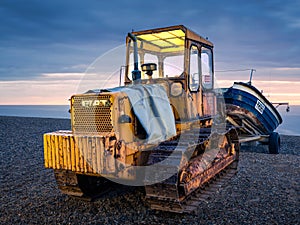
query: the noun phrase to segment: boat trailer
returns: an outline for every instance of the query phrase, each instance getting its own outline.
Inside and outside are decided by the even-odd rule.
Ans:
[[[289,103],[272,103],[258,90],[250,82],[246,83],[242,82],[235,82],[232,87],[220,89],[224,98],[226,107],[226,121],[237,129],[239,133],[239,143],[258,142],[265,145],[269,145],[269,153],[278,155],[280,147],[280,135],[274,130],[282,123],[282,119],[276,108],[281,105],[287,105],[287,113],[289,110]]]

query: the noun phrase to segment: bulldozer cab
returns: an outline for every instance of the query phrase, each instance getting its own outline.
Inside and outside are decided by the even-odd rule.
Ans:
[[[183,26],[179,25],[170,27],[147,30],[129,33],[126,39],[127,52],[126,59],[125,85],[131,84],[137,82],[144,84],[149,83],[163,83],[168,82],[169,86],[169,90],[170,100],[173,105],[179,104],[177,100],[181,97],[184,99],[189,99],[185,104],[177,107],[178,108],[186,107],[187,111],[181,113],[181,118],[185,116],[185,119],[195,118],[198,116],[207,116],[213,114],[212,109],[215,107],[206,107],[214,103],[214,99],[211,93],[214,87],[213,54],[213,44],[209,41]]]

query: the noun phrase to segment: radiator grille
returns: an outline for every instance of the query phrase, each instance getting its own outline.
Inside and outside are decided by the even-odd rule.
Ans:
[[[111,108],[112,108],[111,95],[81,95],[79,96],[73,96],[72,102],[73,124],[73,131],[79,133],[92,133],[107,132],[111,132],[113,128],[112,122],[111,118],[112,118]]]

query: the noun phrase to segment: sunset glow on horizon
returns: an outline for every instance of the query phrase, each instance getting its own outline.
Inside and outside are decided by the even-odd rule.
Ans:
[[[101,86],[101,81],[84,79],[86,73],[50,73],[48,74],[43,74],[40,78],[31,80],[7,81],[0,81],[1,90],[0,91],[0,105],[68,105],[69,103],[68,99],[75,94],[81,93],[90,89],[105,88],[104,86]],[[300,105],[300,81],[274,80],[253,80],[252,83],[258,90],[262,90],[265,97],[272,102],[287,102],[291,105]],[[222,79],[223,80],[216,79],[216,88],[220,87],[227,88],[233,85],[233,83],[242,80]],[[119,77],[114,77],[109,85],[109,88],[117,86]],[[87,89],[82,89],[81,85],[84,86],[88,85]]]

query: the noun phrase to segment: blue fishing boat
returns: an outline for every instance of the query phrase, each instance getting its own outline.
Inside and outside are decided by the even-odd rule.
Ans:
[[[246,83],[242,82],[235,82],[232,87],[226,89],[222,89],[224,99],[225,99],[227,117],[227,121],[239,129],[241,138],[240,142],[257,141],[263,142],[269,145],[269,151],[276,154],[279,152],[280,140],[279,134],[273,131],[282,123],[282,119],[276,108],[273,105],[260,91],[251,84],[251,82]]]
[[[274,106],[266,99],[264,95],[253,86],[247,83],[239,82],[235,82],[233,86],[228,89],[224,94],[225,102],[227,106],[227,112],[232,116],[238,116],[242,121],[245,120],[254,126],[252,129],[253,131],[257,130],[256,134],[257,133],[264,134],[270,134],[282,123],[282,119],[280,115]]]

